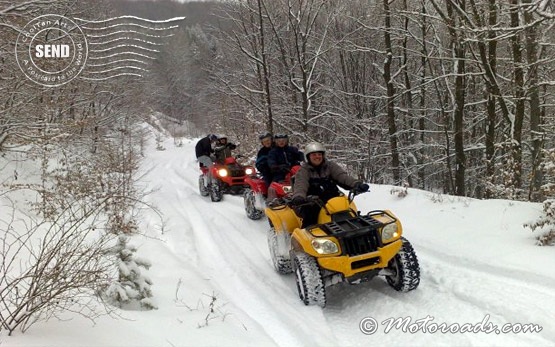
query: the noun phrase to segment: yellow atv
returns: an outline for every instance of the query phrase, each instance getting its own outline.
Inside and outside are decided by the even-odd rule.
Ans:
[[[281,205],[266,207],[265,212],[270,222],[271,227],[268,233],[268,243],[273,264],[276,270],[282,274],[294,272],[300,299],[307,305],[326,306],[326,287],[345,281],[352,285],[369,280],[377,275],[384,276],[388,284],[397,291],[407,292],[417,288],[420,281],[420,271],[417,257],[409,241],[402,237],[402,227],[400,221],[388,210],[371,211],[364,215],[360,214],[353,202],[355,192],[351,191],[348,196],[343,195],[331,199],[324,204],[316,198],[311,198],[309,203],[316,203],[321,207],[317,224],[303,229],[301,220],[294,211],[289,199],[283,199]]]

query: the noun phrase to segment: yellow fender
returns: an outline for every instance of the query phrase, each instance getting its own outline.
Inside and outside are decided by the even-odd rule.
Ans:
[[[285,232],[292,233],[296,228],[300,228],[302,224],[300,219],[293,210],[288,206],[284,205],[282,206],[274,207],[270,208],[270,207],[265,208],[265,213],[268,218],[273,226],[276,232]]]

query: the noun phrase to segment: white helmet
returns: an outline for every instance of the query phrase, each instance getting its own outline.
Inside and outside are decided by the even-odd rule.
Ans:
[[[305,146],[305,156],[307,161],[309,161],[309,154],[317,152],[321,152],[321,153],[325,154],[325,149],[323,145],[321,143],[317,142],[311,142]]]

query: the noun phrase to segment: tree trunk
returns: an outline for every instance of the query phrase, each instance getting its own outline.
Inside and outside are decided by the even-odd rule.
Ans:
[[[257,0],[258,7],[259,25],[259,30],[261,50],[263,72],[264,78],[264,86],[266,99],[267,113],[267,128],[269,132],[273,133],[273,120],[272,105],[270,85],[270,73],[267,61],[267,56],[265,44],[264,23],[262,13],[262,6],[261,2],[264,0]]]
[[[463,197],[466,193],[465,178],[466,180],[466,156],[464,150],[464,116],[465,106],[466,88],[465,48],[459,33],[457,32],[456,17],[451,3],[447,2],[447,10],[450,21],[450,32],[453,48],[455,68],[455,98],[454,121],[455,168],[455,194]],[[465,9],[465,1],[461,1],[459,5],[464,12]]]
[[[421,59],[421,63],[420,70],[421,68],[420,81],[420,113],[418,123],[420,146],[418,158],[418,176],[420,183],[422,189],[426,189],[424,163],[424,158],[426,151],[424,147],[425,139],[425,120],[427,116],[426,105],[426,80],[427,76],[426,71],[426,66],[428,62],[428,54],[426,42],[427,31],[426,12],[426,7],[424,2],[421,9],[422,15],[421,32],[422,38]]]
[[[486,121],[485,148],[486,162],[486,179],[492,181],[494,180],[495,164],[495,131],[497,119],[496,114],[496,97],[489,91],[486,106],[487,115]],[[488,58],[489,66],[493,74],[497,74],[496,62],[497,56],[496,57],[497,42],[495,39],[495,32],[489,30],[488,35]],[[489,0],[489,10],[488,23],[490,28],[496,27],[497,19],[497,15],[496,0]],[[492,192],[486,188],[485,197],[487,199],[492,197]]]
[[[532,147],[532,174],[529,192],[528,199],[534,201],[542,201],[543,199],[541,188],[543,181],[542,171],[540,168],[542,161],[542,151],[544,138],[544,134],[541,128],[542,124],[538,78],[538,46],[537,27],[530,25],[533,21],[533,14],[529,11],[524,11],[524,19],[526,28],[525,33],[526,56],[528,65],[528,83],[529,85],[528,96],[530,111],[530,127]],[[531,0],[524,0],[523,3],[531,4]]]
[[[413,104],[413,97],[412,86],[409,69],[409,59],[408,34],[405,34],[403,38],[402,47],[402,69],[404,81],[404,97],[406,113],[408,120],[408,127],[410,130],[407,141],[412,144],[416,144],[417,140],[416,141],[417,136],[411,115],[414,109]],[[409,28],[410,20],[408,16],[405,16],[403,23],[403,29],[404,33],[409,33]],[[406,180],[409,186],[413,186],[412,170],[408,169],[406,175]],[[403,0],[403,8],[406,13],[409,12],[407,0]]]
[[[511,129],[511,149],[513,160],[513,167],[509,168],[512,172],[512,186],[516,189],[522,188],[521,187],[522,153],[521,137],[525,110],[524,89],[524,74],[522,66],[523,62],[522,55],[522,47],[519,34],[516,31],[510,39],[514,65],[513,73],[514,75],[515,110],[514,121]],[[511,27],[518,31],[520,25],[518,5],[519,7],[519,0],[511,0],[512,7],[510,11]]]
[[[398,150],[397,133],[397,129],[395,119],[394,100],[395,92],[395,88],[393,84],[391,73],[392,57],[392,46],[390,34],[391,28],[391,15],[389,5],[389,0],[383,0],[385,19],[385,29],[384,34],[386,53],[383,76],[386,85],[387,95],[386,99],[387,105],[386,104],[389,134],[389,141],[391,153],[392,164],[393,183],[397,185],[401,184],[400,173],[400,162]]]

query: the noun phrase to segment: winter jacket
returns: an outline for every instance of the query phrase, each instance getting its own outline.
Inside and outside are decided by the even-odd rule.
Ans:
[[[339,195],[339,188],[337,187],[338,183],[342,188],[349,189],[353,188],[357,180],[349,175],[344,169],[335,162],[324,160],[322,164],[317,167],[315,167],[308,163],[303,163],[300,169],[295,175],[293,190],[293,198],[299,196],[305,198],[309,195],[318,195],[322,201],[326,202],[330,199]]]
[[[232,143],[227,143],[224,145],[219,145],[214,148],[215,158],[216,156],[216,161],[220,163],[224,163],[225,159],[232,156],[232,150],[236,149],[236,145]]]
[[[303,160],[303,153],[295,147],[291,146],[277,147],[276,145],[268,154],[268,164],[274,176],[273,181],[279,182],[284,180],[286,175],[291,167],[295,165],[299,165]]]
[[[271,151],[273,147],[264,147],[264,146],[258,151],[257,155],[256,164],[256,169],[261,173],[263,177],[265,182],[268,184],[272,181],[272,176],[273,176],[270,168],[268,164],[268,155],[270,151]]]
[[[195,147],[196,158],[198,158],[201,156],[210,156],[213,151],[211,144],[210,138],[207,136],[198,141]]]

